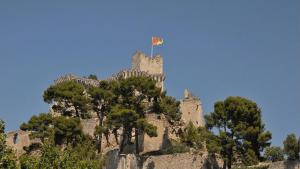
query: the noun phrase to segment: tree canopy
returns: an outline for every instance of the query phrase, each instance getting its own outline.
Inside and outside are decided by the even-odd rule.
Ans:
[[[51,114],[47,114],[43,113],[37,116],[35,115],[27,122],[29,123],[23,123],[20,127],[20,129],[25,131],[29,131],[31,132],[30,137],[32,138],[36,138],[40,139],[43,143],[47,140],[53,141],[56,145],[68,144],[66,145],[71,144],[73,145],[77,143],[80,143],[84,136],[82,129],[82,127],[78,118],[59,116],[54,118]]]
[[[71,109],[69,108],[73,107],[75,112],[74,112],[76,117],[84,118],[88,118],[89,116],[88,112],[89,108],[89,104],[90,100],[89,99],[85,93],[85,87],[81,84],[78,83],[74,81],[65,81],[67,82],[62,82],[52,86],[45,90],[43,95],[44,101],[48,103],[52,103],[56,102],[60,104],[52,107],[56,110],[54,111],[60,112],[65,115],[71,115],[72,117],[73,113]]]
[[[0,119],[0,168],[10,169],[14,169],[17,168],[17,162],[16,164],[17,159],[15,154],[11,148],[7,147],[6,142],[5,125],[4,121]]]
[[[221,154],[223,157],[228,168],[231,168],[232,162],[236,161],[237,158],[241,158],[245,165],[251,165],[257,163],[260,158],[260,152],[266,147],[270,145],[271,134],[269,131],[265,131],[264,125],[261,118],[261,111],[258,107],[256,103],[252,101],[245,98],[239,97],[228,97],[223,101],[219,101],[215,103],[213,112],[206,116],[205,115],[207,127],[211,129],[217,128],[219,132],[218,136],[220,140],[222,148],[221,150]]]
[[[280,161],[284,160],[284,153],[282,149],[282,148],[274,146],[270,147],[267,147],[265,150],[264,155],[266,159],[271,161],[273,162]]]
[[[283,143],[284,145],[284,151],[287,156],[289,160],[294,160],[299,159],[300,139],[299,137],[299,140],[297,140],[296,135],[293,133],[288,135],[287,136]]]

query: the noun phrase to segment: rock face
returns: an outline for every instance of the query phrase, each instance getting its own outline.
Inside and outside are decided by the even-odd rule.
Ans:
[[[141,157],[137,157],[133,154],[121,155],[119,157],[117,150],[113,150],[107,154],[107,161],[105,169],[216,169],[221,168],[222,164],[221,160],[212,159],[214,158],[209,158],[207,154],[200,155],[198,154],[185,153],[179,154],[166,155],[148,156],[145,160]]]

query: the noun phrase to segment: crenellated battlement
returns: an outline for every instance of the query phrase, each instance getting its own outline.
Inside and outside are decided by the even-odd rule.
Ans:
[[[139,51],[138,51],[133,55],[132,62],[132,68],[133,70],[137,70],[146,72],[150,74],[163,74],[163,59],[160,55],[152,56],[154,57],[147,56],[143,53]]]
[[[68,81],[72,81],[73,80],[81,84],[91,86],[99,86],[100,82],[99,80],[89,79],[90,78],[81,77],[71,74],[67,74],[65,75],[60,77],[54,81],[54,84],[57,84]]]

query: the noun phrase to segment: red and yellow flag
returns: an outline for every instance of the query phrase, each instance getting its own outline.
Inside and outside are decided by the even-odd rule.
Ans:
[[[163,39],[158,37],[152,36],[152,46],[162,45],[163,43]]]

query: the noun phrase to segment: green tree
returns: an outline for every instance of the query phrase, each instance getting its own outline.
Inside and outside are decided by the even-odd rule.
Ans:
[[[181,141],[190,147],[197,149],[202,149],[204,146],[204,142],[206,141],[207,133],[206,129],[201,127],[197,128],[194,126],[192,122],[189,122],[183,133],[182,138],[181,136]]]
[[[155,102],[154,107],[154,111],[158,113],[162,113],[162,114],[166,115],[167,118],[169,122],[174,123],[172,122],[179,121],[181,117],[180,107],[179,109],[180,102],[175,99],[174,97],[168,96],[164,93],[163,92],[158,102]]]
[[[131,143],[132,130],[136,125],[139,118],[139,114],[137,114],[134,110],[122,108],[118,106],[114,106],[111,111],[108,115],[108,122],[115,128],[121,128],[121,126],[123,130],[122,133],[122,138],[120,146],[120,153],[122,153],[125,146]]]
[[[35,156],[32,156],[28,154],[23,154],[23,155],[19,157],[20,164],[20,168],[23,169],[39,169],[39,157]]]
[[[43,142],[47,139],[51,137],[53,134],[53,129],[49,126],[53,125],[53,118],[50,114],[46,113],[40,113],[42,114],[32,116],[28,122],[29,123],[22,123],[20,127],[21,130],[27,131],[31,131],[30,137],[32,138],[30,139],[38,138]]]
[[[16,158],[15,154],[11,148],[7,147],[6,142],[5,125],[4,120],[3,122],[0,118],[0,168],[11,169],[13,169],[17,168]]]
[[[244,160],[241,161],[247,162],[247,165],[251,165],[257,163],[260,156],[260,152],[266,147],[270,145],[271,134],[269,131],[265,131],[264,125],[261,119],[261,111],[258,107],[256,103],[250,100],[240,97],[229,97],[223,101],[219,101],[215,103],[214,108],[214,112],[210,113],[209,115],[205,116],[207,127],[211,129],[215,128],[219,130],[218,137],[222,147],[221,154],[225,162],[223,168],[227,167],[231,169],[232,162],[234,162],[235,154],[239,154]]]
[[[296,135],[294,133],[287,135],[287,136],[283,143],[284,145],[284,152],[287,156],[289,160],[295,160],[299,158],[299,144],[297,140]]]
[[[264,155],[266,159],[271,161],[273,162],[280,161],[284,160],[284,153],[282,149],[282,148],[274,146],[270,147],[267,147],[265,150]]]
[[[59,116],[60,117],[56,117],[55,116],[53,125],[54,129],[54,140],[56,144],[60,145],[64,144],[68,145],[70,144],[74,146],[75,145],[79,143],[81,143],[84,138],[85,137],[83,133],[81,124],[80,123],[80,119],[78,118],[73,118],[69,117]]]
[[[83,139],[84,135],[82,129],[79,118],[68,117],[60,116],[56,117],[52,117],[52,115],[43,113],[39,115],[34,115],[27,123],[23,123],[20,127],[22,130],[31,132],[30,137],[32,138],[36,138],[40,139],[43,144],[46,140],[50,140],[49,141],[59,145],[66,144],[70,144],[70,142],[73,146],[74,144],[79,142]]]
[[[63,149],[61,147],[57,146],[52,143],[47,141],[42,147],[40,156],[32,156],[25,154],[20,157],[20,163],[21,169],[41,169],[39,168],[48,169],[101,169],[103,165],[104,161],[103,157],[97,154],[95,150],[96,148],[91,139],[86,139],[81,143],[74,147],[72,146],[68,146]]]
[[[102,81],[101,80],[100,87],[91,87],[88,89],[88,93],[90,96],[93,110],[96,112],[99,120],[99,123],[94,133],[95,137],[98,141],[98,152],[101,152],[102,134],[103,134],[107,137],[108,137],[109,131],[107,126],[103,126],[103,121],[107,114],[110,110],[112,106],[116,103],[116,98],[111,88],[110,82]],[[108,142],[108,138],[107,139],[107,143]]]
[[[78,83],[74,81],[67,81],[65,82],[59,83],[55,85],[51,86],[45,91],[43,95],[44,101],[50,104],[56,102],[60,104],[61,105],[56,106],[52,106],[54,110],[59,111],[63,113],[63,115],[72,115],[72,111],[68,111],[68,108],[74,107],[76,117],[84,118],[88,118],[89,116],[88,112],[90,100],[89,99],[85,93],[85,87],[81,84]]]
[[[90,74],[88,77],[89,79],[98,80],[98,79],[97,75],[93,74]]]
[[[155,128],[155,127],[150,124],[145,122],[145,118],[146,112],[153,110],[154,105],[158,105],[157,103],[161,95],[161,89],[157,88],[154,81],[149,77],[145,77],[142,76],[138,77],[132,77],[125,79],[119,79],[115,85],[114,89],[114,93],[115,93],[118,99],[118,104],[127,111],[130,110],[129,112],[132,114],[137,114],[136,119],[140,121],[135,123],[136,125],[133,127],[135,135],[135,139],[136,153],[139,154],[139,136],[144,134],[144,132],[152,132],[147,134],[151,134]],[[131,133],[132,128],[130,127],[125,129],[125,133]],[[125,111],[120,111],[123,113]]]

